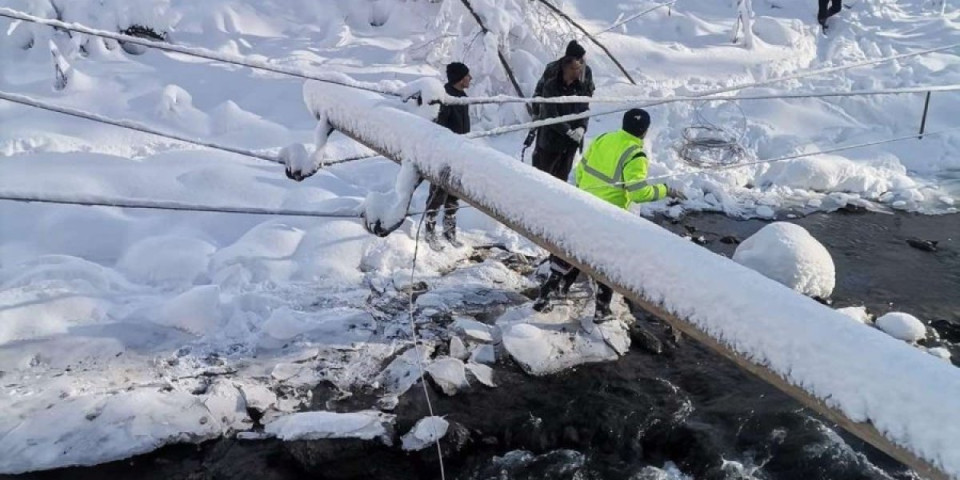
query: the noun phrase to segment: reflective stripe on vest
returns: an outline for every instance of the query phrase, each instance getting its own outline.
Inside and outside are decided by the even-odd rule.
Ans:
[[[636,145],[632,145],[622,153],[618,161],[614,174],[614,178],[612,178],[590,166],[588,159],[582,164],[584,171],[588,173],[611,186],[623,186],[623,172],[627,161],[641,148]]]

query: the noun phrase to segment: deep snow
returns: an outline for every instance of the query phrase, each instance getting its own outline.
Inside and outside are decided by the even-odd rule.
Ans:
[[[122,459],[177,440],[200,440],[251,427],[245,406],[267,412],[263,422],[277,422],[306,403],[308,387],[325,380],[344,390],[373,383],[386,385],[385,404],[412,385],[414,364],[403,318],[374,316],[366,301],[372,289],[395,294],[407,281],[414,243],[411,223],[383,240],[368,235],[358,221],[124,210],[0,202],[0,409],[0,452],[0,471],[13,472]],[[523,89],[530,92],[544,62],[555,57],[575,33],[537,10],[521,21],[526,2],[474,1],[486,16],[494,37],[481,39],[459,2],[314,0],[193,2],[186,0],[71,1],[11,0],[3,5],[41,16],[56,16],[109,31],[140,23],[168,33],[170,41],[316,71],[345,73],[361,81],[402,83],[441,75],[443,62],[465,58],[478,78],[470,95],[513,94],[489,46],[503,41]],[[241,148],[271,152],[318,141],[317,121],[303,105],[301,81],[153,50],[134,57],[114,43],[0,18],[0,89]],[[396,183],[398,167],[380,158],[325,168],[300,184],[286,180],[281,167],[0,101],[0,192],[24,192],[332,211],[359,211],[369,192],[388,192]],[[816,36],[808,5],[754,0],[754,49],[729,44],[735,10],[722,2],[686,0],[671,10],[660,9],[600,36],[639,81],[630,87],[598,49],[586,44],[600,95],[682,95],[807,68],[865,59],[960,41],[955,6],[940,15],[920,2],[875,1],[843,13],[828,39]],[[674,180],[692,199],[670,210],[709,209],[745,216],[792,207],[808,210],[830,209],[867,197],[888,207],[937,212],[955,211],[960,165],[957,135]],[[918,127],[922,95],[748,102],[745,147],[752,157],[763,158],[913,132]],[[752,94],[960,83],[957,56],[946,53],[742,92]],[[529,280],[494,264],[483,264],[447,280],[440,277],[461,260],[456,251],[440,255],[421,251],[417,275],[432,285],[419,308],[445,311],[483,300],[491,284],[512,292],[531,286]],[[675,104],[650,109],[655,121],[648,143],[652,176],[688,171],[671,149],[692,119],[693,105]],[[501,332],[466,316],[451,326],[469,349],[467,382],[496,384],[478,364],[495,362]],[[500,243],[515,251],[540,253],[525,240],[475,211],[463,210],[460,224],[471,243]],[[594,32],[652,3],[564,1],[563,8]],[[367,151],[335,133],[318,159],[295,147],[285,155],[297,168]],[[526,120],[522,105],[474,107],[477,129]],[[940,92],[934,96],[927,128],[951,127],[960,95]],[[482,141],[511,156],[519,155],[521,134]],[[618,115],[592,119],[588,138],[618,126]],[[52,48],[68,84],[56,91]],[[716,122],[738,121],[723,109],[706,108]],[[425,202],[424,185],[414,194],[414,207]],[[596,359],[616,358],[598,347]],[[150,415],[133,415],[149,404]]]

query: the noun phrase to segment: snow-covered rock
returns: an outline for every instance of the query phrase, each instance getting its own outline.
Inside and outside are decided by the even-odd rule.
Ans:
[[[829,298],[835,286],[835,267],[831,256],[824,246],[820,243],[801,226],[784,222],[775,222],[764,227],[740,244],[734,254],[733,259],[738,262],[805,295],[823,298]]]
[[[152,285],[165,286],[169,285],[176,286],[194,284],[206,279],[209,261],[216,248],[208,242],[199,239],[179,236],[158,236],[144,239],[132,245],[118,262],[117,269],[133,281]]]
[[[199,336],[213,332],[218,326],[222,318],[219,287],[215,285],[205,285],[196,287],[175,297],[149,316],[150,320],[157,324],[183,330]]]
[[[431,363],[425,370],[446,395],[454,395],[469,386],[466,376],[465,366],[462,360],[454,358],[442,358]]]
[[[445,436],[449,427],[449,423],[441,417],[433,416],[423,418],[417,422],[409,432],[401,437],[402,447],[404,451],[418,451],[432,445]]]
[[[851,307],[837,308],[836,310],[841,313],[858,322],[868,325],[872,323],[871,316],[867,311],[865,306],[860,306],[858,307]]]
[[[392,444],[392,426],[395,420],[395,416],[377,411],[365,411],[349,413],[341,413],[321,411],[295,413],[281,417],[263,427],[265,432],[271,434],[284,441],[349,438],[365,440],[379,439],[386,445]]]
[[[876,325],[879,329],[896,338],[912,343],[925,337],[926,333],[926,327],[921,321],[912,315],[901,312],[891,312],[876,319]]]

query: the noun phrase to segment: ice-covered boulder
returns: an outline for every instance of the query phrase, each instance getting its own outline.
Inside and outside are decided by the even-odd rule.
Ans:
[[[901,312],[891,312],[878,318],[876,322],[877,327],[886,333],[896,338],[909,342],[915,342],[925,337],[926,333],[926,327],[921,321],[912,315]]]
[[[814,297],[829,298],[835,286],[835,267],[831,256],[824,246],[820,243],[801,226],[784,222],[775,222],[764,227],[739,245],[733,257],[735,261],[787,286],[805,295]]]

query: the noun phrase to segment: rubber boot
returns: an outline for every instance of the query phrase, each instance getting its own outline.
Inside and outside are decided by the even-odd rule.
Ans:
[[[562,279],[562,275],[558,272],[552,271],[550,276],[541,284],[538,296],[533,305],[533,309],[539,312],[549,311],[548,307],[550,303],[550,296],[557,287]]]
[[[455,248],[461,248],[465,245],[457,239],[456,224],[456,218],[454,214],[448,211],[444,217],[443,226],[444,224],[443,236],[450,245]]]
[[[425,239],[429,247],[436,252],[440,252],[444,250],[444,246],[438,237],[436,230],[436,220],[435,216],[429,216],[424,220],[425,224]]]

